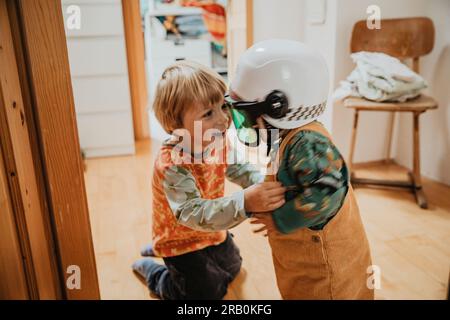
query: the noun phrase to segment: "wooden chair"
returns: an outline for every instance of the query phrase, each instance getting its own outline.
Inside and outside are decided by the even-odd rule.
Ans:
[[[358,21],[354,26],[351,41],[351,53],[361,51],[382,52],[404,61],[412,58],[412,68],[415,72],[419,73],[419,58],[431,52],[434,45],[434,24],[429,18],[419,17],[417,18],[393,19],[381,20],[381,29],[368,29],[365,20]],[[420,169],[420,146],[419,139],[420,135],[419,116],[428,110],[437,108],[437,103],[433,98],[423,95],[418,98],[401,103],[381,103],[358,98],[346,98],[343,106],[354,109],[354,119],[348,163],[350,171],[353,165],[353,158],[356,140],[359,111],[379,111],[391,113],[388,140],[387,160],[390,161],[390,153],[396,112],[411,112],[413,116],[413,170],[409,173],[410,181],[399,181],[356,178],[352,170],[351,180],[354,185],[380,186],[387,186],[411,189],[415,194],[417,202],[421,208],[427,208],[427,202],[422,187]]]

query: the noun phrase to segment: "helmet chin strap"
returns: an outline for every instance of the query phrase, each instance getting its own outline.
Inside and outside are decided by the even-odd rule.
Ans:
[[[280,134],[277,134],[275,141],[272,141],[272,134],[271,134],[268,132],[272,129],[276,129],[279,133],[280,129],[275,127],[270,124],[263,118],[264,125],[267,131],[267,136],[266,140],[267,148],[267,152],[266,156],[269,156],[271,150],[273,146],[274,142],[278,140],[280,136]]]

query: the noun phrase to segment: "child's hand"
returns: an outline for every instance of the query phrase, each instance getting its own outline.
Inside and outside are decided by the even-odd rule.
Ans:
[[[256,229],[252,230],[255,234],[261,233],[265,236],[274,232],[278,232],[272,217],[272,212],[263,212],[265,213],[261,213],[253,214],[249,222],[253,225],[259,225],[261,226]]]
[[[286,188],[282,186],[281,182],[263,182],[251,186],[245,189],[244,194],[244,202],[246,212],[263,212],[272,211],[282,206],[285,202],[284,193],[286,192]]]

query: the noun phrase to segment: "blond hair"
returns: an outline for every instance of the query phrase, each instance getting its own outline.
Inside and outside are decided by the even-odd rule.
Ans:
[[[195,104],[199,104],[206,107],[212,106],[222,101],[226,90],[226,84],[219,74],[211,69],[194,62],[186,61],[181,61],[168,67],[163,73],[161,78],[157,86],[153,107],[156,117],[166,132],[170,133],[174,130],[183,127],[182,120],[184,112]]]

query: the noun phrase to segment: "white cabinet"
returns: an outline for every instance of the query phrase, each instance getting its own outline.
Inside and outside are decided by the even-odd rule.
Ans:
[[[131,101],[128,74],[126,49],[121,0],[63,0],[62,5],[65,18],[67,17],[67,6],[76,5],[80,8],[81,18],[81,29],[70,30],[66,28],[67,43],[78,129],[81,147],[87,157],[109,156],[135,153]]]

